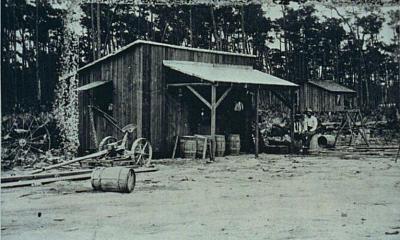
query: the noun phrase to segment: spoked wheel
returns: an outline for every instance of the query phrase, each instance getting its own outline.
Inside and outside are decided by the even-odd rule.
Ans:
[[[152,158],[152,148],[150,143],[147,139],[143,138],[138,138],[133,142],[131,150],[132,156],[133,160],[134,158],[135,163],[141,166],[149,166]]]
[[[50,134],[46,126],[47,122],[40,124],[38,120],[34,117],[29,115],[23,115],[14,118],[12,121],[11,128],[7,130],[3,133],[2,140],[3,158],[12,161],[11,165],[32,165],[39,159],[38,154],[45,154],[50,149],[51,143]]]
[[[108,137],[103,138],[99,144],[98,150],[100,151],[105,150],[107,149],[107,145],[117,142],[117,139],[116,138],[111,136],[106,136]]]

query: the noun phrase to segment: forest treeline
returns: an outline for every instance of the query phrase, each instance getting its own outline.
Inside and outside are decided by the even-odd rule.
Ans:
[[[278,5],[284,16],[274,19],[265,16],[262,5],[213,6],[209,5],[147,5],[123,4],[117,1],[79,1],[81,11],[79,43],[79,65],[82,66],[139,39],[193,47],[251,54],[257,55],[257,68],[279,77],[298,83],[310,80],[333,80],[356,90],[358,94],[358,104],[363,109],[371,109],[382,103],[396,103],[400,106],[399,28],[400,10],[393,10],[385,13],[377,6],[365,6],[369,14],[362,14],[358,11],[343,11],[333,4],[323,6],[336,14],[336,18],[322,17],[317,13],[317,6],[310,4],[300,4],[298,8],[293,8],[287,4]],[[31,0],[1,0],[1,23],[2,65],[1,69],[2,105],[3,113],[38,110],[50,110],[54,102],[55,90],[64,62],[62,54],[66,47],[64,39],[71,36],[65,34],[65,21],[67,10],[53,5],[51,1]],[[394,33],[392,40],[384,42],[379,36],[384,24],[388,24]],[[271,48],[273,42],[280,48]]]

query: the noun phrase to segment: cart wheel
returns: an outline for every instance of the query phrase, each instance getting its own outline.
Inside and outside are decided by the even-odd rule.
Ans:
[[[143,138],[138,138],[133,142],[131,150],[133,158],[136,164],[140,165],[141,166],[149,166],[152,158],[152,148],[150,143],[147,139]]]
[[[107,149],[107,145],[111,144],[112,143],[117,142],[117,139],[116,138],[111,136],[106,136],[108,137],[103,138],[99,144],[98,150],[100,151],[105,150]]]
[[[30,115],[26,114],[12,119],[11,128],[7,131],[2,133],[2,158],[12,160],[14,165],[30,165],[37,160],[37,156],[32,155],[39,155],[43,154],[50,149],[51,144],[50,133],[46,126],[47,122],[41,124],[38,119]]]

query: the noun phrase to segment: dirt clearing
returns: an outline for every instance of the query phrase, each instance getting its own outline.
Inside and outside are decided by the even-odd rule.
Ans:
[[[130,194],[94,192],[90,185],[90,181],[68,182],[60,182],[42,186],[13,189],[5,189],[1,191],[2,226],[1,235],[3,239],[180,239],[400,239],[400,163],[394,163],[391,158],[380,158],[366,157],[355,160],[336,157],[294,157],[275,155],[261,155],[259,159],[254,159],[253,155],[217,158],[217,162],[210,164],[197,160],[186,160],[164,161],[157,164],[158,172],[138,174],[135,190]]]

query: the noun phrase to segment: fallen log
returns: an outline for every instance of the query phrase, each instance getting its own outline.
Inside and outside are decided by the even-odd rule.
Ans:
[[[357,147],[354,149],[361,150],[397,150],[398,148],[398,146],[375,146],[373,147]]]
[[[23,181],[13,182],[1,184],[1,188],[13,188],[17,187],[34,186],[42,185],[55,182],[62,181],[86,180],[91,178],[91,174],[80,174],[80,175],[61,177],[51,178],[47,179],[37,180],[33,180]]]
[[[12,182],[14,182],[24,180],[34,180],[48,178],[55,177],[59,177],[76,175],[90,173],[93,171],[90,169],[86,169],[88,170],[69,171],[52,173],[48,173],[32,175],[19,175],[3,177],[1,179],[1,183]]]
[[[46,167],[43,168],[32,172],[31,174],[36,174],[45,171],[63,166],[69,165],[73,163],[88,159],[102,156],[108,153],[110,151],[106,150],[103,150],[98,152],[84,156],[73,159],[69,161],[53,165]]]
[[[93,170],[94,169],[90,169],[88,170],[81,170],[82,172],[86,171],[87,173],[61,177],[49,177],[41,179],[30,180],[16,181],[4,183],[1,183],[0,188],[14,188],[18,187],[35,186],[61,181],[69,181],[86,180],[91,178],[91,174]],[[136,168],[138,169],[134,169],[136,174],[137,173],[141,173],[152,172],[158,171],[158,168]],[[39,175],[24,175],[27,176],[41,176],[46,175],[46,174],[43,174]],[[47,174],[49,176],[54,176],[58,173],[53,173],[55,174]],[[12,177],[16,177],[18,176],[14,176]]]
[[[322,156],[337,157],[341,157],[345,155],[363,156],[365,158],[372,157],[376,158],[385,157],[395,156],[397,154],[394,152],[361,152],[347,151],[343,151],[341,152],[336,153],[334,152],[318,152],[311,154],[308,155],[313,156]]]

